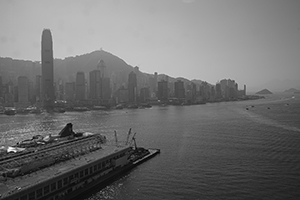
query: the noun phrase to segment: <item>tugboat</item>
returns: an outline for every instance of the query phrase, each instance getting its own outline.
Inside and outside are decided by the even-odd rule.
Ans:
[[[82,133],[76,133],[73,131],[72,124],[68,123],[60,132],[58,135],[51,135],[43,136],[39,135],[35,136],[31,139],[23,141],[14,146],[7,148],[10,153],[0,153],[0,200],[21,199],[72,199],[83,193],[93,187],[100,184],[104,185],[107,181],[120,176],[125,172],[142,163],[160,152],[158,149],[146,149],[136,146],[135,135],[131,138],[134,143],[134,147],[130,146],[128,141],[131,133],[131,128],[128,134],[126,144],[122,146],[118,144],[114,145],[107,144],[105,136],[86,132]]]

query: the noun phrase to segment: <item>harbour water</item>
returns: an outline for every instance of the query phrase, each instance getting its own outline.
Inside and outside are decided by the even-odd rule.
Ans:
[[[20,140],[30,138],[34,135],[56,134],[69,122],[73,123],[74,132],[85,131],[105,134],[112,144],[114,143],[114,129],[118,134],[118,142],[125,141],[129,127],[137,133],[136,138],[139,146],[161,148],[161,154],[134,169],[122,177],[101,190],[97,188],[83,198],[86,199],[209,199],[298,199],[300,195],[299,185],[300,181],[300,95],[273,95],[263,99],[251,101],[214,103],[210,104],[190,106],[167,106],[163,107],[155,106],[149,109],[129,109],[105,111],[70,112],[63,113],[32,115],[18,115],[12,116],[0,115],[0,131],[1,145],[14,144]]]

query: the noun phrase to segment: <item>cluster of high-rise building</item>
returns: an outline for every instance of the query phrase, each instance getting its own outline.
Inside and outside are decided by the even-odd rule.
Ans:
[[[206,82],[196,83],[182,79],[173,79],[166,76],[160,75],[156,72],[152,75],[145,76],[136,66],[128,75],[128,79],[121,85],[117,85],[112,74],[107,74],[107,67],[104,60],[100,60],[94,70],[87,73],[79,70],[76,75],[75,81],[67,82],[63,80],[54,81],[53,56],[53,46],[51,33],[49,29],[44,29],[42,34],[41,49],[41,74],[35,76],[35,80],[30,79],[26,76],[19,76],[16,81],[10,80],[4,83],[0,75],[0,104],[7,106],[12,106],[25,107],[30,105],[37,104],[46,109],[53,109],[58,101],[74,105],[85,106],[102,105],[107,106],[119,104],[160,103],[180,104],[184,103],[191,104],[199,103],[209,101],[233,100],[246,95],[246,85],[243,90],[238,90],[238,85],[234,80],[226,79],[221,80],[214,85],[209,84]]]

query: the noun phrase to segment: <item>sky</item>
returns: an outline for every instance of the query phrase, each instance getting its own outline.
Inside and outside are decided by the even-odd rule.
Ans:
[[[300,80],[300,0],[294,0],[80,0],[17,0],[0,0],[0,57],[40,61],[41,35],[44,28],[48,28],[52,31],[54,55],[55,58],[62,58],[90,53],[101,48],[121,58],[127,63],[133,66],[138,66],[142,72],[165,74],[174,77],[182,77],[190,79],[199,79],[214,84],[218,81],[225,78],[234,79],[242,87],[244,83],[250,88],[277,80],[283,82],[287,81]]]

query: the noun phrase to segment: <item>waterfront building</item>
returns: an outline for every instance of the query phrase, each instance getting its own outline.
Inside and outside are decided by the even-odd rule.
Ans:
[[[35,94],[35,90],[33,81],[29,80],[28,85],[28,93],[29,97],[27,98],[29,98],[29,102],[30,104],[34,104],[36,101]]]
[[[8,107],[14,107],[14,85],[12,80],[9,80],[4,86],[4,105]]]
[[[84,72],[80,71],[81,72],[77,72],[76,76],[76,80],[75,95],[75,99],[79,101],[85,100],[85,94],[86,96],[85,87],[85,76]]]
[[[124,103],[128,103],[129,99],[129,90],[127,89],[123,86],[121,86],[116,92],[116,102],[117,104]]]
[[[110,104],[111,98],[111,84],[110,79],[108,76],[105,62],[102,60],[98,61],[97,70],[100,70],[100,84],[98,85],[100,89],[99,91],[100,93],[98,97],[96,99],[100,98],[101,104],[108,105],[106,104]],[[98,80],[98,75],[96,75],[96,85]],[[98,73],[97,71],[96,73]]]
[[[42,84],[42,76],[40,75],[36,75],[35,84],[35,92],[36,102],[40,103],[41,101]]]
[[[45,109],[53,109],[55,97],[54,94],[54,80],[53,59],[53,55],[52,38],[51,33],[49,29],[44,29],[42,34],[41,51],[41,58],[42,64],[41,62],[42,68],[42,104]]]
[[[165,101],[167,101],[169,96],[168,95],[168,82],[164,80],[162,80],[158,82],[158,87],[157,96],[158,100]]]
[[[197,93],[197,85],[195,83],[191,82],[190,86],[191,84],[191,99],[192,103],[196,103]]]
[[[236,82],[235,81],[235,80],[228,79],[224,79],[220,81],[221,88],[222,94],[223,97],[227,99],[232,99],[237,98],[238,94],[238,88],[237,88],[238,86]]]
[[[221,85],[222,84],[218,83],[216,85],[216,99],[221,99],[222,97]]]
[[[13,88],[13,94],[14,98],[13,96],[14,103],[14,107],[16,102],[17,104],[18,102],[18,85],[14,85]]]
[[[137,79],[136,75],[133,71],[131,72],[130,73],[128,79],[128,87],[129,99],[129,103],[136,103],[137,95]]]
[[[28,106],[29,102],[29,81],[28,77],[24,76],[19,76],[18,79],[18,104],[20,107],[24,107]]]
[[[101,79],[102,93],[102,103],[105,104],[109,104],[111,99],[111,93],[110,82],[110,78],[106,77],[102,77]]]
[[[215,87],[213,86],[211,86],[210,91],[210,101],[215,101],[216,97]]]
[[[222,79],[220,82],[221,87],[222,97],[227,98],[228,96],[226,92],[227,84],[227,79]]]
[[[65,100],[71,102],[75,100],[75,82],[69,82],[65,83]]]
[[[174,83],[175,87],[174,85],[175,90],[174,88],[175,96],[177,98],[185,98],[185,93],[184,82],[180,80],[178,80]]]
[[[147,102],[147,101],[150,97],[150,89],[147,87],[143,87],[145,88],[141,88],[140,93],[140,102],[143,103]]]
[[[59,80],[57,88],[56,92],[57,90],[57,96],[56,94],[57,100],[64,100],[64,85],[62,80]]]
[[[157,84],[158,78],[158,74],[156,71],[154,74],[154,91],[156,95],[157,91],[157,86],[158,88]]]
[[[89,98],[92,100],[100,100],[101,96],[101,74],[100,70],[97,69],[90,72],[89,77],[89,92],[90,90],[89,94]]]
[[[3,102],[4,104],[4,89],[2,80],[2,76],[0,76],[0,106]]]

